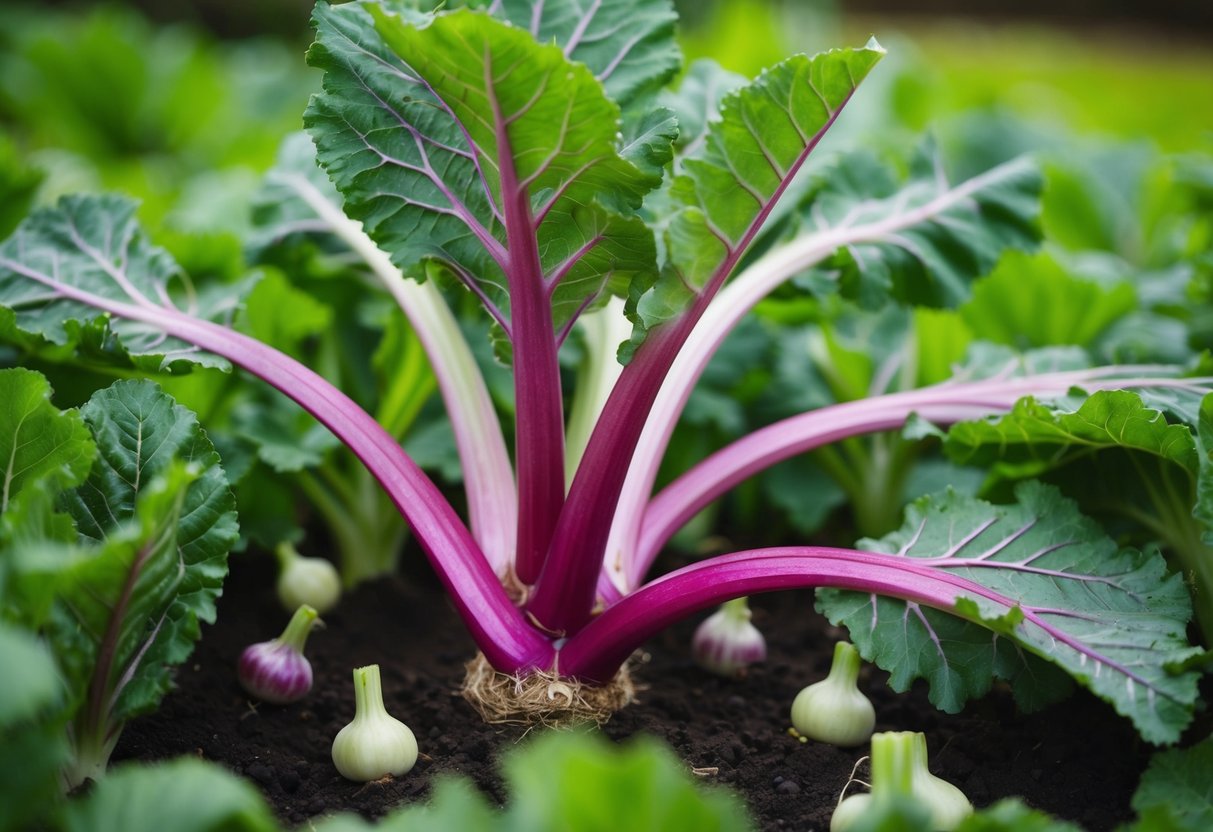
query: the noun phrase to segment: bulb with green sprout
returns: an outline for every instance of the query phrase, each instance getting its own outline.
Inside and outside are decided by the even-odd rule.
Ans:
[[[327,559],[300,555],[292,544],[284,541],[276,547],[275,552],[280,568],[276,589],[280,601],[286,609],[293,610],[306,603],[322,615],[335,606],[341,595],[341,582],[337,569]]]
[[[383,700],[379,665],[370,665],[353,670],[356,706],[354,719],[339,732],[332,745],[332,759],[340,774],[350,780],[368,782],[390,775],[402,775],[412,769],[418,757],[418,748],[413,732],[404,724],[387,713]]]
[[[858,652],[849,642],[841,641],[836,644],[832,663],[827,678],[801,690],[793,702],[791,713],[793,726],[799,734],[810,739],[842,747],[860,746],[870,738],[875,725],[875,713],[871,702],[858,688],[858,675],[862,663]]]
[[[852,795],[840,801],[831,819],[830,832],[848,832],[876,806],[893,801],[910,802],[920,807],[929,819],[929,826],[922,832],[952,832],[973,810],[972,805],[958,788],[930,773],[927,764],[926,736],[920,732],[882,732],[871,736],[871,792]]]
[[[304,604],[298,607],[281,636],[272,640],[251,645],[243,651],[238,664],[238,678],[247,692],[257,699],[274,704],[288,704],[299,700],[309,692],[312,686],[313,674],[310,663],[304,654],[305,643],[311,630],[319,621],[316,609]]]

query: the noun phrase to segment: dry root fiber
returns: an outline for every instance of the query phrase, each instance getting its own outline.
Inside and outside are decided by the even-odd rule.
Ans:
[[[557,727],[570,727],[588,723],[603,724],[618,710],[634,701],[636,689],[626,666],[607,685],[590,685],[549,672],[534,672],[525,676],[510,675],[495,670],[481,653],[466,664],[466,675],[461,694],[481,715],[487,723],[508,723]]]

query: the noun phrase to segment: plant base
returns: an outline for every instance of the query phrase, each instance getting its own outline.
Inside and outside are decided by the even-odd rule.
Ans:
[[[506,674],[494,669],[481,653],[466,664],[466,674],[461,694],[480,714],[487,723],[508,723],[555,727],[571,727],[588,723],[602,725],[618,710],[634,701],[636,690],[626,665],[607,685],[591,685],[550,672],[533,672],[525,676]]]

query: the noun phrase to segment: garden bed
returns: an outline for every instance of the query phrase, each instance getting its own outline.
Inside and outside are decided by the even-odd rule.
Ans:
[[[128,725],[114,758],[158,759],[189,753],[222,763],[258,784],[282,820],[295,826],[316,815],[348,809],[373,818],[402,803],[424,800],[435,775],[468,775],[498,803],[508,799],[494,761],[527,734],[525,727],[484,725],[457,693],[465,662],[475,650],[455,612],[427,572],[373,582],[346,596],[308,643],[317,682],[311,696],[293,707],[253,706],[236,681],[234,669],[243,646],[278,634],[287,617],[272,598],[272,559],[256,555],[234,556],[216,625],[206,628],[194,657],[178,672],[178,685],[159,710]],[[801,743],[787,733],[790,703],[801,687],[824,676],[837,635],[812,608],[812,594],[797,591],[755,599],[755,621],[767,636],[770,659],[741,681],[720,680],[693,666],[689,657],[690,624],[675,628],[648,645],[634,667],[641,700],[616,715],[603,730],[615,740],[643,731],[666,741],[707,782],[725,784],[742,795],[761,829],[824,830],[838,794],[862,752]],[[927,733],[933,771],[961,787],[978,807],[1010,795],[1097,832],[1132,817],[1128,801],[1151,750],[1110,707],[1081,691],[1064,703],[1033,715],[1021,715],[1005,690],[997,690],[959,715],[944,715],[927,702],[925,687],[900,696],[887,689],[882,672],[875,671],[861,681],[877,707],[877,730],[921,730]],[[353,715],[350,669],[375,661],[382,666],[385,699],[391,712],[415,730],[422,756],[415,770],[394,782],[362,784],[341,779],[328,757],[332,737]]]

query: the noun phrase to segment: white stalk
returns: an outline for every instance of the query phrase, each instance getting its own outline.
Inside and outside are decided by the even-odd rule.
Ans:
[[[452,425],[464,475],[471,531],[496,573],[503,576],[512,563],[516,538],[517,499],[513,471],[497,414],[478,365],[440,291],[431,280],[421,283],[406,279],[390,259],[363,230],[361,224],[349,218],[305,177],[285,173],[276,177],[279,182],[293,189],[342,241],[360,256],[407,316],[431,362]]]
[[[565,473],[566,487],[571,484],[594,427],[609,395],[623,369],[616,357],[618,346],[630,337],[632,326],[624,314],[625,301],[621,298],[611,297],[603,308],[582,315],[578,322],[585,336],[587,355],[585,363],[578,375],[566,431],[565,454]]]

